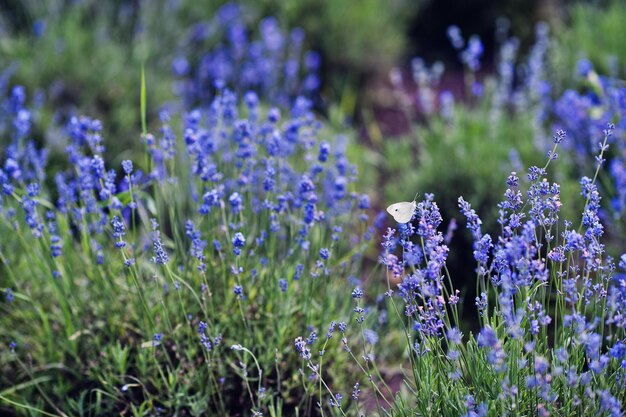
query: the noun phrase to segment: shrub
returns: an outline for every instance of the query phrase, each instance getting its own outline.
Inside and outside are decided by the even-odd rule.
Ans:
[[[264,101],[288,105],[297,95],[313,97],[317,96],[320,83],[319,75],[320,58],[318,53],[311,51],[303,51],[304,31],[297,27],[289,33],[284,32],[275,18],[269,17],[260,20],[257,35],[249,30],[245,17],[245,9],[234,3],[227,3],[219,9],[212,19],[194,24],[189,30],[184,43],[179,48],[172,66],[175,75],[180,78],[175,82],[177,93],[181,95],[187,106],[206,105],[212,100],[215,90],[221,88],[225,85],[241,93],[254,88]]]
[[[387,405],[389,415],[485,416],[494,414],[533,415],[565,414],[623,416],[626,346],[624,313],[626,296],[623,279],[626,268],[626,254],[616,261],[606,253],[602,243],[604,231],[599,215],[601,197],[593,178],[582,177],[581,194],[585,207],[580,220],[575,222],[562,219],[559,185],[547,180],[547,169],[566,133],[556,132],[550,159],[544,167],[531,166],[524,182],[513,172],[507,179],[504,199],[498,204],[500,232],[493,237],[482,231],[480,217],[461,196],[458,201],[474,240],[473,255],[477,265],[475,283],[480,294],[475,298],[481,330],[465,335],[458,303],[472,302],[455,288],[446,266],[449,239],[440,229],[443,220],[433,195],[428,194],[417,205],[413,221],[387,230],[382,243],[381,262],[386,269],[387,303],[383,310],[369,312],[361,307],[362,292],[352,294],[357,303],[348,325],[353,330],[341,340],[347,355],[362,371],[362,384],[370,384],[379,404]],[[376,369],[390,360],[383,346],[362,342],[371,323],[378,324],[380,333],[399,326],[405,336],[405,391],[392,391]],[[342,414],[346,404],[336,400],[346,393],[324,383],[318,389]],[[323,358],[302,354],[315,351],[322,341],[303,349],[297,338],[296,349],[314,371]],[[603,143],[607,143],[611,127],[607,127]],[[358,393],[351,400],[359,402]]]
[[[45,150],[30,150],[27,110],[17,88],[5,106],[13,141],[5,153],[0,174],[2,197],[0,230],[1,288],[6,295],[0,307],[6,330],[1,341],[6,346],[0,358],[2,372],[1,398],[15,408],[77,414],[108,414],[130,409],[135,413],[231,414],[236,412],[307,413],[313,400],[298,369],[302,365],[289,346],[302,326],[310,326],[309,339],[314,341],[323,324],[347,311],[342,288],[359,278],[360,256],[373,232],[367,222],[368,198],[350,190],[357,173],[344,155],[344,144],[330,136],[320,136],[320,123],[315,119],[306,100],[298,99],[289,113],[282,115],[277,108],[262,112],[255,93],[247,93],[241,103],[231,91],[220,90],[209,109],[186,112],[180,135],[167,112],[162,114],[159,135],[143,134],[146,160],[124,160],[118,170],[105,163],[101,122],[85,117],[72,118],[67,128],[69,170],[45,171]],[[338,384],[346,377],[338,374],[333,379]],[[330,353],[326,359],[331,364],[336,356]]]

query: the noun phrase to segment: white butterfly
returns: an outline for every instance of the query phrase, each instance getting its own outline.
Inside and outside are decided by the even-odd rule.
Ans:
[[[395,220],[399,223],[405,223],[409,222],[412,218],[417,206],[415,198],[412,202],[401,202],[390,205],[387,209],[387,212],[392,215]]]

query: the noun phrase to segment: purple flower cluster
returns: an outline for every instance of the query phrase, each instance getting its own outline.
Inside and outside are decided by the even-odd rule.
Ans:
[[[394,233],[389,233],[385,236],[383,258],[388,268],[397,276],[402,276],[403,272],[406,267],[410,268],[410,273],[404,276],[398,287],[399,294],[405,303],[405,314],[413,324],[413,328],[416,332],[419,339],[443,334],[444,326],[444,317],[446,313],[446,303],[444,299],[444,269],[449,248],[444,244],[443,234],[437,230],[442,221],[441,216],[433,195],[427,194],[424,201],[418,203],[415,217],[417,224],[408,223],[400,227],[398,240],[394,240]],[[396,248],[401,248],[405,255],[405,260],[399,261],[393,253]]]
[[[193,258],[197,259],[198,263],[197,268],[200,272],[204,272],[206,270],[205,255],[204,251],[207,245],[207,242],[201,238],[201,234],[199,230],[195,226],[192,220],[187,220],[185,227],[186,231],[186,235],[191,241],[191,246],[189,252]]]
[[[564,369],[562,365],[550,364],[549,356],[531,355],[547,332],[555,316],[558,321],[556,336],[561,342],[570,337],[575,346],[565,346],[556,353],[556,362],[567,363],[568,352],[576,352],[576,347],[581,347],[590,371],[602,375],[612,365],[604,347],[608,345],[615,358],[620,358],[620,343],[603,338],[597,331],[598,327],[613,326],[614,331],[624,332],[623,311],[626,299],[619,287],[611,284],[614,266],[610,257],[606,257],[604,245],[600,243],[604,231],[599,217],[600,196],[594,181],[585,177],[581,180],[582,196],[587,201],[580,228],[574,231],[570,222],[565,221],[563,230],[558,233],[560,200],[558,184],[547,183],[545,169],[530,167],[527,178],[529,182],[525,203],[519,190],[519,180],[514,173],[509,177],[505,200],[500,203],[500,222],[503,231],[491,251],[486,250],[483,256],[477,257],[480,267],[479,277],[490,283],[497,298],[497,314],[502,320],[506,334],[506,338],[498,338],[493,330],[485,326],[477,340],[480,347],[486,348],[488,360],[497,372],[505,372],[503,346],[508,340],[526,340],[525,351],[534,363],[534,372],[526,378],[526,388],[535,390],[545,403],[537,405],[539,411],[557,398],[552,386],[555,378],[566,378],[570,385],[580,383],[587,386],[588,396],[611,396],[609,392],[592,390],[583,367]],[[483,238],[477,231],[479,222],[467,203],[460,198],[460,208],[467,218],[467,227],[474,233],[475,247],[482,247]],[[531,296],[533,289],[538,290],[546,286],[557,286],[558,297],[563,297],[563,302],[555,312],[545,298]],[[513,395],[519,387],[512,388],[505,377],[503,381],[503,392]],[[554,143],[560,142],[565,134],[558,133]],[[600,306],[608,301],[611,307],[605,310]],[[541,253],[547,249],[547,260]],[[517,365],[524,367],[525,359]]]
[[[518,38],[509,35],[510,24],[504,19],[499,19],[497,26],[496,36],[500,46],[497,54],[496,73],[487,83],[482,75],[477,77],[484,51],[484,46],[479,36],[472,35],[465,39],[459,27],[453,25],[448,28],[447,35],[467,73],[465,91],[477,100],[488,100],[491,121],[498,119],[506,108],[530,112],[535,116],[537,128],[544,124],[551,114],[551,87],[547,79],[546,65],[550,43],[548,24],[538,23],[535,28],[535,42],[525,60],[519,58],[520,42]],[[445,70],[442,62],[435,62],[430,69],[421,57],[412,59],[412,68],[413,80],[418,89],[417,93],[419,110],[432,117],[437,112],[442,119],[450,123],[454,122],[454,106],[455,98],[452,92],[447,90],[440,90],[440,81]],[[393,87],[401,85],[401,74],[399,70],[393,70],[391,76]],[[485,88],[489,83],[494,88]],[[537,132],[537,136],[542,136],[543,132]]]
[[[1,213],[5,226],[11,226],[26,239],[41,239],[41,269],[52,275],[61,290],[70,289],[79,279],[94,278],[94,284],[75,297],[79,303],[113,280],[128,278],[128,298],[146,317],[137,327],[149,345],[165,349],[155,353],[157,360],[180,343],[176,320],[183,318],[198,331],[188,353],[200,352],[208,362],[222,361],[217,348],[223,332],[225,338],[245,341],[259,314],[276,317],[280,332],[290,332],[303,315],[286,313],[302,308],[303,299],[314,309],[326,302],[328,288],[359,286],[355,268],[374,231],[368,225],[369,197],[352,192],[358,174],[346,155],[347,139],[328,135],[312,111],[312,101],[299,96],[288,109],[263,108],[256,93],[246,92],[241,101],[237,94],[223,86],[207,105],[176,116],[161,111],[159,133],[140,135],[146,150],[145,159],[124,160],[116,167],[109,164],[105,156],[104,128],[99,121],[83,116],[70,118],[60,140],[65,141],[67,162],[55,157],[55,173],[37,172],[34,156],[17,155],[9,149],[0,160]],[[299,346],[301,357],[310,358],[313,347],[321,342],[313,328]],[[24,151],[29,131],[25,121],[18,129],[16,150]],[[13,281],[6,282],[0,277],[4,301],[19,300],[8,287],[17,288]],[[368,328],[363,332],[368,347],[378,343],[379,332]],[[33,254],[10,254],[14,265],[26,264],[21,257]],[[367,310],[357,306],[359,320],[364,320]],[[341,407],[342,396],[333,395],[335,407]],[[354,290],[355,299],[362,302],[363,290]],[[76,307],[76,311],[91,311],[84,304]],[[14,109],[22,103],[17,90]],[[343,333],[347,324],[339,322],[338,329]],[[321,320],[310,314],[318,328]],[[319,376],[311,369],[313,379]]]
[[[236,89],[239,94],[251,89],[256,91],[264,98],[275,104],[286,105],[298,95],[313,96],[318,90],[320,83],[318,74],[320,66],[320,58],[317,53],[310,51],[303,52],[304,34],[303,30],[297,28],[286,34],[274,17],[263,18],[255,30],[247,26],[244,7],[234,3],[227,3],[220,8],[212,20],[197,23],[190,28],[180,54],[172,63],[173,74],[179,78],[174,87],[189,106],[200,104],[209,104],[224,87]],[[255,105],[254,100],[246,100],[246,104]]]
[[[340,140],[318,142],[319,123],[312,114],[310,101],[298,98],[291,109],[291,117],[281,123],[279,110],[271,108],[266,119],[261,119],[255,100],[250,100],[250,94],[246,95],[250,104],[244,117],[240,117],[236,96],[228,90],[223,90],[221,95],[215,98],[207,110],[195,110],[186,114],[183,135],[194,181],[192,187],[199,200],[198,214],[209,216],[215,211],[227,209],[228,227],[234,231],[230,239],[235,254],[240,254],[243,247],[249,245],[243,227],[247,222],[245,217],[262,215],[269,220],[268,227],[255,238],[253,251],[262,251],[266,240],[271,236],[283,236],[286,224],[295,223],[298,228],[293,240],[304,252],[310,249],[309,233],[317,225],[330,224],[336,218],[356,209],[362,212],[368,208],[367,199],[360,195],[347,192],[347,185],[356,179],[354,166],[349,164],[344,153],[345,146]],[[306,165],[291,165],[289,159],[301,152],[305,153]],[[321,260],[326,262],[332,253],[328,248],[318,248]],[[323,162],[318,158],[317,151],[321,145],[324,150]],[[297,267],[294,280],[303,274]],[[226,162],[228,170],[219,170]]]
[[[475,339],[470,337],[483,354],[488,371],[499,385],[498,399],[512,405],[529,393],[537,398],[532,407],[538,415],[547,415],[563,395],[562,387],[569,387],[566,397],[590,410],[622,415],[619,399],[626,382],[626,367],[624,338],[626,302],[626,275],[618,272],[602,241],[606,232],[602,224],[600,191],[593,179],[584,176],[581,181],[581,196],[585,204],[578,228],[561,217],[560,185],[548,181],[546,168],[556,157],[556,147],[570,138],[564,131],[557,131],[553,141],[555,146],[545,167],[530,167],[524,180],[514,172],[507,177],[504,199],[498,204],[501,230],[497,237],[481,232],[481,220],[466,200],[459,197],[459,205],[473,239],[473,254],[477,264],[477,304],[481,329]],[[404,314],[413,330],[411,345],[416,355],[439,360],[429,352],[445,338],[449,367],[446,374],[450,382],[459,381],[468,371],[458,348],[463,342],[455,307],[460,295],[445,279],[448,249],[439,227],[442,220],[432,195],[428,195],[418,205],[413,222],[388,229],[383,239],[381,261],[387,268],[388,276],[399,281],[397,294],[402,298]],[[468,415],[478,415],[474,400],[468,406]],[[626,270],[626,253],[618,267]],[[385,294],[395,303],[392,288]],[[610,383],[600,382],[599,378],[606,378]]]
[[[626,226],[622,218],[626,212],[626,149],[626,88],[621,80],[613,76],[605,76],[597,74],[590,61],[582,60],[578,64],[581,89],[567,89],[556,99],[552,107],[553,125],[567,130],[571,136],[564,144],[564,148],[568,151],[576,165],[577,172],[588,172],[602,164],[608,165],[608,178],[602,182],[602,192],[609,198],[604,208],[608,213],[602,215],[604,220],[619,229],[618,234],[624,234]]]
[[[151,219],[152,231],[152,240],[154,255],[152,258],[152,262],[156,264],[165,264],[169,262],[169,257],[163,246],[162,240],[160,234],[159,225],[156,219]]]
[[[206,333],[208,325],[204,321],[200,321],[197,327],[197,331],[199,335],[200,339],[200,343],[207,351],[211,351],[217,348],[221,344],[222,340],[222,335],[221,333],[216,336],[212,339],[208,337]]]

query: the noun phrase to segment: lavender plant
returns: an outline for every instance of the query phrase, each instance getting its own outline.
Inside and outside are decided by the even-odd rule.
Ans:
[[[190,28],[184,45],[179,48],[179,55],[172,64],[173,73],[178,77],[175,87],[188,106],[210,103],[216,91],[226,86],[240,93],[253,89],[265,99],[277,104],[288,105],[297,95],[312,97],[317,93],[319,86],[320,55],[313,51],[303,51],[304,31],[298,27],[287,33],[280,27],[276,18],[268,17],[261,20],[258,26],[258,34],[249,28],[245,18],[245,8],[235,3],[227,3],[220,8],[212,19],[197,23]]]
[[[105,142],[100,121],[84,117],[72,118],[67,127],[67,170],[47,171],[44,151],[29,143],[29,111],[24,105],[23,90],[16,88],[3,107],[3,122],[13,141],[5,150],[1,165],[0,278],[2,322],[0,365],[0,402],[19,412],[68,415],[124,413],[218,414],[309,413],[314,400],[299,380],[299,362],[290,342],[304,325],[311,328],[309,339],[314,339],[322,324],[347,312],[341,291],[359,271],[361,254],[373,233],[367,222],[368,197],[353,192],[356,169],[345,156],[343,143],[321,128],[306,99],[298,99],[288,112],[261,110],[256,94],[248,91],[241,102],[233,92],[222,88],[207,109],[185,112],[179,127],[169,113],[161,112],[159,133],[142,133],[145,160],[125,160],[113,167],[104,160]],[[343,358],[329,354],[329,363]]]
[[[356,302],[348,327],[353,329],[352,336],[343,336],[344,348],[356,367],[362,370],[361,388],[369,385],[370,396],[379,401],[379,414],[398,415],[488,416],[493,415],[585,415],[622,416],[625,401],[626,343],[624,312],[626,305],[626,253],[616,261],[604,251],[604,228],[599,215],[601,197],[595,180],[603,164],[598,164],[593,176],[581,178],[581,194],[585,209],[577,221],[562,219],[559,184],[548,181],[547,168],[557,157],[557,146],[567,138],[564,131],[557,131],[546,166],[529,168],[524,182],[514,171],[506,180],[507,188],[499,205],[500,234],[493,237],[481,230],[481,220],[469,203],[460,196],[459,206],[474,241],[473,255],[476,262],[476,278],[479,331],[465,333],[459,305],[473,301],[454,288],[446,264],[449,253],[449,238],[440,229],[442,218],[433,195],[429,194],[418,204],[413,221],[387,230],[382,242],[381,263],[387,272],[386,306],[377,313],[362,308],[362,290],[352,292]],[[367,340],[368,326],[387,321],[387,314],[394,320],[385,326],[399,326],[404,336],[404,390],[390,389],[376,369],[391,359]],[[324,359],[313,354],[319,345],[296,339],[296,349],[315,373]],[[336,400],[346,393],[320,383],[320,393],[345,415],[344,406]],[[603,145],[608,142],[613,126],[607,126]]]
[[[608,170],[598,172],[598,186],[607,197],[607,202],[601,207],[600,214],[606,223],[611,226],[611,238],[613,246],[626,246],[624,238],[626,227],[623,220],[626,213],[626,181],[625,177],[626,155],[626,135],[624,129],[626,125],[626,88],[623,81],[614,76],[602,76],[595,71],[590,61],[583,59],[578,64],[580,91],[568,89],[556,100],[552,109],[555,125],[573,132],[571,140],[567,145],[568,155],[572,162],[570,169],[576,173],[592,169],[595,164],[604,164],[608,166]],[[604,142],[597,139],[602,137],[604,128],[609,123],[614,125],[609,138]],[[598,157],[593,156],[600,153]]]

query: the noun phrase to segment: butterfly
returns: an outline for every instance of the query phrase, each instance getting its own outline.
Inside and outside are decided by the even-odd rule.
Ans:
[[[416,200],[417,194],[414,200],[410,202],[401,202],[390,205],[387,209],[387,212],[392,215],[394,219],[399,223],[405,223],[409,222],[412,218],[417,206]]]

